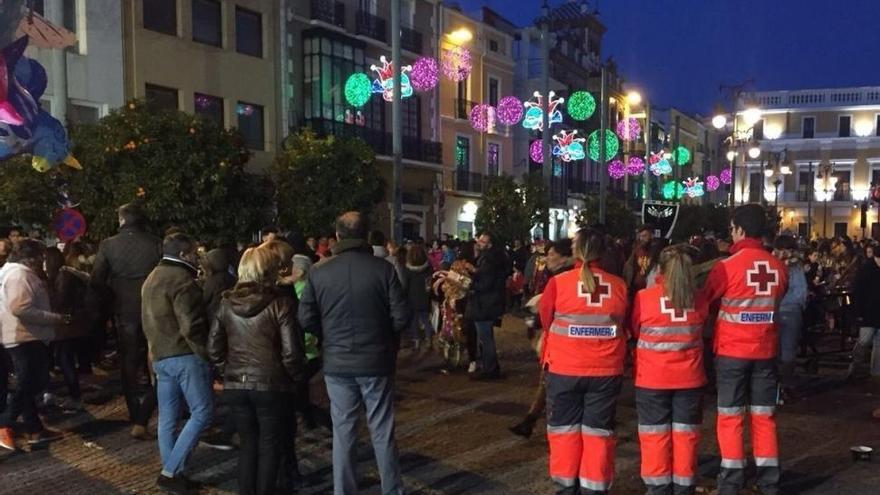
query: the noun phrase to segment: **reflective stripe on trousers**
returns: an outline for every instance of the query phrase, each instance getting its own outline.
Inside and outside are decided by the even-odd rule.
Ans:
[[[587,489],[595,491],[606,491],[610,489],[612,483],[588,479],[590,478],[580,477],[579,479],[581,487]]]

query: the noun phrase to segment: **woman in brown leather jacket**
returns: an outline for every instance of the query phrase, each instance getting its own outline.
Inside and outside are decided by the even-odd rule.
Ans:
[[[224,295],[209,335],[208,350],[212,362],[223,375],[225,401],[230,404],[240,438],[238,483],[241,494],[274,494],[279,462],[286,448],[282,441],[287,437],[287,420],[292,407],[293,393],[298,383],[302,381],[305,361],[303,335],[296,318],[296,300],[279,292],[275,287],[278,263],[273,253],[269,249],[251,248],[243,253],[238,272],[238,284]]]

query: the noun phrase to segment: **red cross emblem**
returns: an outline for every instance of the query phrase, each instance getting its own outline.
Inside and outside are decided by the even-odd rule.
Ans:
[[[756,261],[753,265],[752,269],[746,271],[746,284],[755,289],[756,296],[768,296],[772,295],[772,289],[779,285],[779,274],[777,270],[771,269],[768,261]]]
[[[578,281],[578,297],[585,298],[587,306],[594,307],[602,307],[604,300],[610,297],[611,289],[611,284],[605,284],[601,274],[594,275],[595,288],[592,293],[587,293],[582,282]]]
[[[680,310],[676,308],[672,305],[670,300],[666,297],[660,297],[661,312],[668,315],[669,315],[671,322],[686,322],[688,319],[688,310]]]

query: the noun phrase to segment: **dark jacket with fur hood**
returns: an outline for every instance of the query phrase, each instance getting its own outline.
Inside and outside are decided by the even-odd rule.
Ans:
[[[414,266],[407,263],[405,267],[403,285],[407,294],[407,298],[411,309],[414,313],[424,313],[430,311],[430,302],[429,298],[430,282],[433,272],[431,265],[427,262],[420,266]]]
[[[239,284],[235,288],[224,293],[216,316],[212,322],[208,343],[208,350],[211,361],[224,377],[224,388],[231,389],[290,392],[303,379],[305,358],[303,333],[296,319],[296,299],[283,294],[273,287],[266,287],[254,284]]]

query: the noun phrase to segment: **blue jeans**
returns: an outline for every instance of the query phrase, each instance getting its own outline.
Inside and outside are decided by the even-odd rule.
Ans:
[[[425,338],[430,339],[434,332],[434,331],[429,312],[416,312],[410,323],[410,336],[413,341],[420,341],[422,338],[422,333],[420,330],[420,326],[424,333]]]
[[[353,495],[358,493],[356,470],[357,462],[355,448],[357,437],[357,422],[362,402],[365,405],[367,420],[381,481],[382,495],[402,495],[404,492],[398,460],[399,455],[394,436],[394,387],[393,376],[356,377],[324,376],[331,407],[330,410],[333,427],[333,445],[332,456],[334,495]]]
[[[158,441],[162,466],[162,474],[170,477],[182,473],[186,459],[198,442],[200,433],[210,425],[213,408],[212,376],[209,363],[193,354],[165,358],[153,363],[157,379],[158,413]],[[176,436],[176,427],[182,408],[184,400],[190,412],[190,418]]]
[[[779,361],[784,364],[793,362],[796,358],[802,330],[803,316],[803,312],[799,311],[779,311],[778,337],[779,341],[779,352],[778,350]]]
[[[853,353],[855,363],[870,363],[871,376],[880,376],[880,328],[868,327],[861,327],[859,330],[859,335],[856,347]]]
[[[494,321],[489,321],[475,321],[474,324],[476,328],[477,336],[480,349],[480,361],[482,365],[482,373],[494,373],[500,370],[498,362],[493,329]]]

